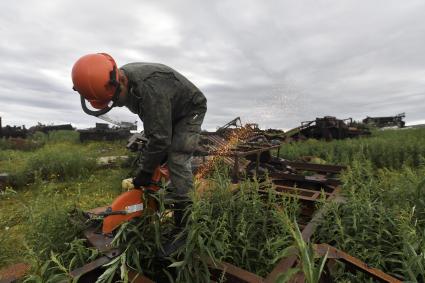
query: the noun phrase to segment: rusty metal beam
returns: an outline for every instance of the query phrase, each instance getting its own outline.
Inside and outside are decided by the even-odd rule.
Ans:
[[[83,231],[84,236],[88,241],[89,244],[97,249],[102,253],[104,253],[110,251],[115,248],[111,246],[111,245],[113,238],[113,237],[108,236],[101,233],[97,228],[93,227],[89,227],[89,228]]]
[[[220,271],[220,275],[223,271],[225,273],[226,281],[224,282],[239,283],[264,283],[264,278],[248,271],[226,262],[214,262],[210,259],[206,259],[208,265],[210,269]]]
[[[271,146],[257,147],[253,147],[253,149],[245,151],[241,151],[239,147],[239,149],[237,148],[226,153],[214,153],[214,152],[211,154],[216,154],[226,156],[236,156],[243,157],[249,155],[265,152],[270,150],[275,149],[280,147],[280,145],[273,145]]]
[[[293,174],[281,172],[273,172],[268,176],[272,179],[276,181],[282,180],[283,181],[293,181],[302,184],[319,187],[327,185],[328,186],[336,186],[340,185],[340,181],[336,179],[332,179],[324,177],[323,174],[321,178],[313,176],[306,176],[297,174]]]
[[[68,274],[74,279],[81,278],[81,282],[85,282],[83,276],[88,274],[94,271],[99,268],[105,264],[109,263],[112,259],[106,256],[103,256],[91,262],[86,264],[79,268],[73,270]]]
[[[135,283],[154,283],[156,282],[143,275],[132,270],[129,270],[128,273],[128,275],[130,282]]]
[[[283,160],[278,163],[280,163],[289,166],[298,170],[301,170],[328,173],[339,173],[347,168],[346,166],[340,165],[335,165],[321,164],[302,162],[298,162]]]
[[[282,192],[276,191],[278,192],[273,192],[277,195],[279,195],[287,197],[293,197],[299,199],[299,200],[310,201],[314,202],[319,201],[319,196],[320,196],[319,192],[312,193],[310,196],[306,196],[305,194],[298,194],[294,193]],[[261,189],[257,191],[262,194],[266,194],[269,192],[266,190],[261,190]]]
[[[13,283],[18,281],[20,282],[23,278],[29,271],[31,267],[27,264],[23,263],[18,263],[6,267],[1,269],[0,270],[0,283]]]
[[[305,188],[295,187],[280,185],[274,185],[275,190],[278,192],[285,192],[293,194],[302,195],[313,196],[311,195],[319,194],[319,195],[323,193],[323,194],[326,198],[330,196],[331,194],[331,192],[326,192],[324,189],[323,191],[307,189]]]
[[[274,268],[268,275],[265,280],[266,283],[270,283],[275,282],[280,274],[286,272],[297,264],[297,256],[294,252],[293,254],[287,257],[280,260]],[[316,212],[311,220],[303,229],[301,233],[303,241],[309,241],[310,237],[311,237],[320,221],[322,220],[327,211],[327,207],[325,206],[320,209],[320,210]],[[339,196],[340,189],[336,188],[332,194],[327,200],[333,199],[338,202],[343,200]]]
[[[359,271],[372,277],[380,282],[393,283],[400,283],[403,282],[389,275],[378,269],[370,267],[364,262],[359,259],[348,254],[327,244],[315,244],[314,247],[315,251],[319,256],[323,257],[326,253],[329,260],[337,260],[343,262],[348,265]]]

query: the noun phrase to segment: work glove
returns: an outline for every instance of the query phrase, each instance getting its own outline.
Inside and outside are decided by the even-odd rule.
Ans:
[[[122,180],[122,190],[124,191],[128,191],[134,189],[133,178],[130,178]]]
[[[143,171],[139,171],[139,172],[135,178],[133,180],[133,184],[135,188],[138,188],[147,186],[151,184],[152,182],[152,173]]]

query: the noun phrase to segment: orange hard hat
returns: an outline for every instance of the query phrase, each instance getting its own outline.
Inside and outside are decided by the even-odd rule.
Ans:
[[[94,108],[99,109],[106,109],[111,101],[115,101],[118,97],[119,93],[119,75],[115,61],[111,56],[105,53],[99,53],[95,54],[89,54],[84,56],[77,60],[72,69],[72,73],[73,89],[79,92],[83,101],[83,98],[87,99]]]

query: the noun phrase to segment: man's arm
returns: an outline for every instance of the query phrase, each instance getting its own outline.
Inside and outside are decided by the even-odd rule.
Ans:
[[[144,84],[139,89],[142,93],[143,98],[140,107],[141,112],[138,116],[143,116],[143,120],[144,132],[148,140],[146,147],[142,154],[139,171],[137,172],[143,172],[151,175],[156,168],[167,154],[168,148],[170,147],[172,138],[172,114],[171,103],[168,96],[156,92],[150,80],[146,80]]]

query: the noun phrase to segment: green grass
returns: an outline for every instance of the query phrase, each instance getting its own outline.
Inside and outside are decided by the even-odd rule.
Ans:
[[[69,212],[76,208],[85,210],[109,204],[121,191],[121,181],[127,170],[122,169],[97,171],[88,177],[65,182],[61,181],[40,181],[16,192],[4,194],[0,198],[0,227],[9,227],[0,229],[0,237],[5,243],[0,246],[0,255],[9,255],[0,258],[0,266],[24,260],[27,249],[26,245],[39,254],[40,258],[46,258],[51,251],[58,252],[63,251],[63,247],[78,234],[78,230],[69,221]]]
[[[328,243],[363,260],[369,265],[409,282],[424,282],[425,267],[425,129],[376,131],[371,138],[327,142],[311,140],[282,146],[281,156],[288,159],[300,159],[304,156],[315,156],[331,164],[346,164],[350,167],[342,177],[342,188],[346,203],[329,203],[328,213],[313,237],[316,243]],[[186,230],[188,237],[186,244],[167,261],[159,263],[152,258],[166,239],[165,234],[173,228],[172,221],[164,208],[157,214],[147,215],[140,220],[122,226],[114,242],[126,248],[125,253],[110,265],[103,279],[107,280],[115,274],[126,280],[124,265],[150,276],[158,276],[165,282],[177,277],[177,282],[204,282],[209,276],[205,259],[210,258],[216,261],[227,261],[264,277],[288,251],[287,247],[294,246],[302,263],[300,271],[308,277],[309,282],[317,282],[321,269],[321,259],[315,259],[310,244],[301,242],[293,221],[298,215],[298,203],[292,199],[276,197],[271,190],[262,199],[257,192],[258,182],[244,181],[237,195],[229,192],[229,179],[226,172],[219,168],[211,174],[211,190],[202,197],[193,195],[194,201]],[[80,144],[72,135],[65,139],[60,134],[56,137],[39,136],[40,147],[26,151],[4,150],[0,152],[0,166],[17,175],[22,174],[26,181],[0,196],[0,227],[8,227],[0,231],[0,266],[19,261],[31,262],[33,267],[32,275],[26,282],[55,282],[58,278],[66,279],[70,270],[97,256],[94,251],[86,248],[78,238],[78,231],[68,219],[68,212],[75,208],[87,209],[107,204],[120,192],[120,183],[130,169],[95,169],[91,163],[94,157],[125,154],[124,143],[110,142],[92,142]],[[362,275],[348,273],[337,264],[336,282],[368,282]],[[289,278],[281,275],[282,282]],[[284,210],[276,209],[279,204]]]
[[[383,170],[373,171],[371,163],[359,163],[351,168],[344,176],[343,192],[347,202],[343,204],[331,204],[329,213],[315,235],[317,242],[329,243],[365,261],[369,265],[383,270],[395,276],[414,282],[424,282],[425,262],[425,168],[413,169],[406,167],[399,171]],[[359,277],[356,282],[361,282],[365,278]]]
[[[155,254],[162,249],[162,244],[171,241],[168,235],[173,228],[172,222],[162,204],[159,213],[151,214],[145,214],[141,219],[122,225],[114,240],[114,244],[122,248],[125,252],[118,258],[111,263],[99,282],[106,282],[115,276],[120,276],[125,283],[126,275],[125,270],[131,269],[154,278],[160,282],[209,282],[210,272],[207,264],[209,260],[216,262],[225,261],[263,276],[269,273],[279,259],[288,253],[288,247],[292,245],[293,240],[288,224],[288,219],[294,219],[298,213],[299,208],[296,200],[291,198],[277,196],[269,183],[261,184],[269,189],[265,196],[261,196],[258,192],[259,183],[248,181],[242,183],[237,194],[229,190],[230,186],[229,176],[218,169],[213,175],[210,184],[209,190],[201,195],[193,194],[193,203],[188,221],[184,231],[174,236],[187,235],[186,244],[181,247],[167,260],[155,261]],[[276,207],[286,207],[282,210]]]
[[[304,156],[315,156],[325,160],[329,163],[350,165],[354,161],[365,160],[369,160],[375,168],[379,168],[400,169],[404,166],[417,167],[425,164],[425,129],[405,129],[401,130],[396,130],[374,131],[371,137],[364,137],[356,139],[336,140],[329,142],[310,140],[289,144],[284,144],[281,149],[281,156],[290,160],[299,159]]]
[[[50,252],[59,253],[66,249],[66,243],[71,241],[79,232],[69,221],[69,211],[75,208],[88,209],[109,204],[121,191],[121,180],[127,176],[128,170],[119,168],[111,169],[95,169],[95,158],[105,156],[125,153],[124,142],[93,142],[80,144],[78,137],[75,133],[67,131],[52,132],[49,136],[40,133],[34,138],[43,143],[41,147],[31,150],[0,150],[0,166],[3,172],[9,172],[11,176],[11,186],[7,191],[0,194],[0,267],[22,261],[31,261],[29,254],[36,254],[39,259],[45,260],[50,258]]]

